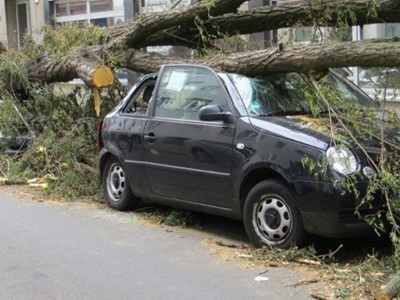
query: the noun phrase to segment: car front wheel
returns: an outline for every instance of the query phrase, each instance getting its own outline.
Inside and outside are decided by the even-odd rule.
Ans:
[[[306,234],[303,227],[301,216],[291,193],[286,186],[275,180],[265,180],[254,186],[246,197],[243,214],[245,228],[251,242],[258,247],[265,245],[272,247],[281,248],[285,249],[295,245],[303,247],[306,243]]]
[[[137,204],[139,199],[133,195],[128,179],[119,161],[115,157],[111,157],[107,162],[103,173],[102,182],[102,188],[107,204],[111,207],[115,209],[123,211],[134,208]]]

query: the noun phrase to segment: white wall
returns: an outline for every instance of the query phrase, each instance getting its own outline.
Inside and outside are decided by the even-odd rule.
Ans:
[[[5,9],[5,2],[4,0],[0,0],[0,42],[5,46],[7,46],[7,31]]]
[[[30,17],[31,33],[34,40],[38,43],[40,43],[42,39],[42,35],[41,33],[42,29],[45,24],[44,5],[44,1],[42,0],[36,0],[38,3],[35,3],[35,0],[28,1],[30,8]]]
[[[364,39],[371,39],[376,38],[387,37],[400,36],[400,24],[390,23],[386,23],[388,24],[374,24],[364,25],[363,28],[363,35]]]

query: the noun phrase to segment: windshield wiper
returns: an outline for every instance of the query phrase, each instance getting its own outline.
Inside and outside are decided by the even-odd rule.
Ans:
[[[279,110],[281,111],[273,111],[265,113],[263,113],[256,116],[262,117],[273,116],[278,116],[295,115],[305,115],[310,113],[303,111],[288,110],[286,111]]]

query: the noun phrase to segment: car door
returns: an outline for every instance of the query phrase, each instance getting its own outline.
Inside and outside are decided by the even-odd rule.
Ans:
[[[111,136],[106,139],[112,142],[108,146],[111,152],[118,156],[125,166],[125,171],[135,191],[138,196],[146,195],[149,189],[148,182],[145,176],[145,168],[142,163],[143,147],[143,132],[149,115],[151,96],[156,82],[154,76],[147,76],[134,88],[129,93],[125,102],[114,118],[111,118],[108,131]]]
[[[232,186],[231,169],[232,149],[235,126],[221,121],[209,122],[199,120],[199,111],[201,107],[211,104],[216,104],[226,111],[230,111],[229,96],[217,75],[210,69],[199,66],[164,66],[160,73],[156,98],[152,117],[147,121],[144,133],[143,157],[146,167],[146,172],[153,193],[159,197],[182,200],[228,208],[232,206]]]

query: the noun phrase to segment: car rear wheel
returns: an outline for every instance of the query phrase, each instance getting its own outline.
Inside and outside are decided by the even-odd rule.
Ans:
[[[122,211],[134,208],[138,203],[138,198],[133,195],[130,185],[129,180],[126,176],[124,171],[119,161],[115,157],[111,157],[107,162],[103,174],[102,183],[102,187],[105,198],[108,205],[113,208]]]
[[[254,186],[246,197],[243,214],[245,228],[251,242],[259,247],[266,245],[278,248],[288,248],[295,245],[300,246],[305,246],[307,239],[300,213],[295,203],[293,196],[286,186],[275,180],[265,180]]]

